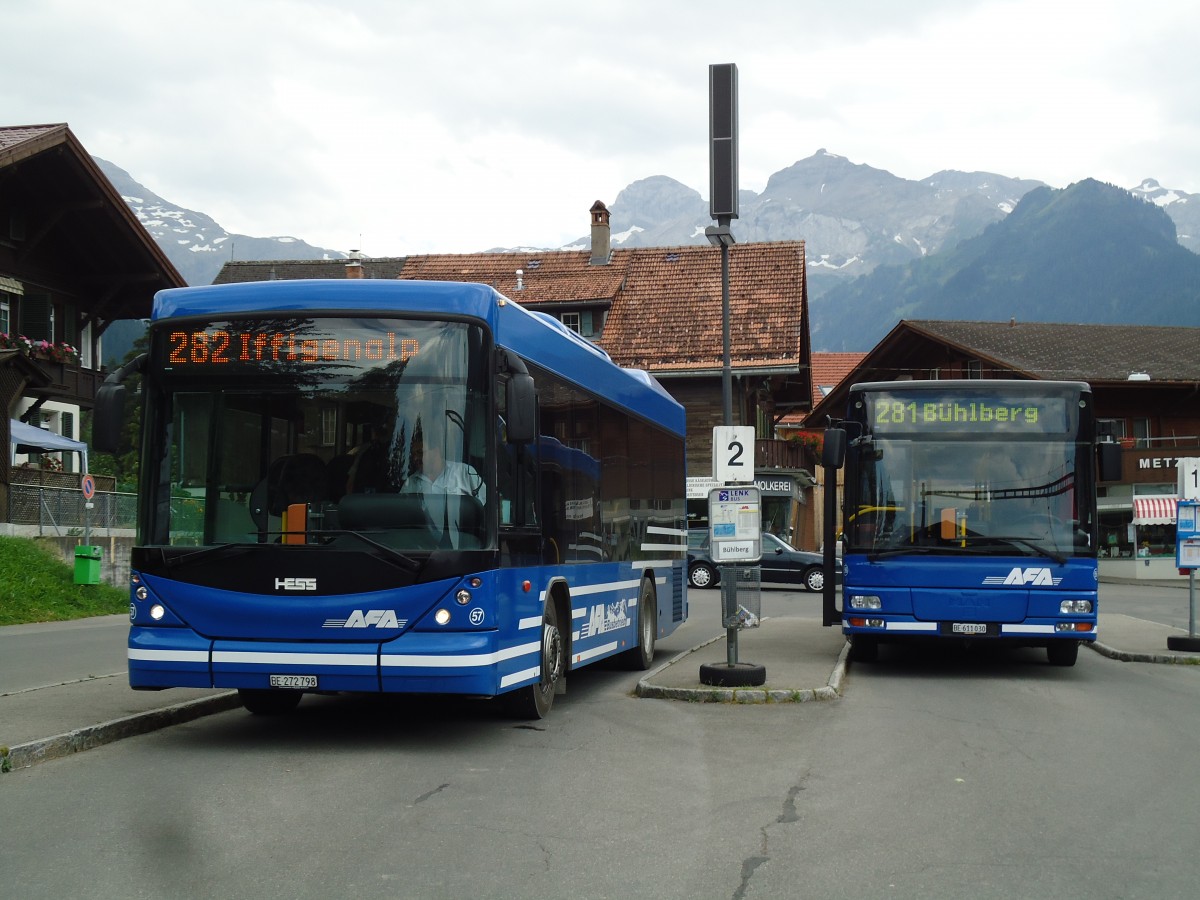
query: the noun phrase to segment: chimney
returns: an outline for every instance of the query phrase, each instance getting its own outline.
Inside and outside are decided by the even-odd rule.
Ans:
[[[591,250],[590,265],[608,265],[611,255],[611,237],[609,220],[610,214],[606,207],[601,201],[597,200],[590,209],[591,223]]]
[[[346,279],[361,279],[364,277],[362,265],[363,254],[356,249],[352,249],[349,254],[348,262],[346,264]]]

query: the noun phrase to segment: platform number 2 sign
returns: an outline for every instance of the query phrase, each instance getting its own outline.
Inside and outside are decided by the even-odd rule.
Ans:
[[[754,428],[750,426],[716,426],[713,430],[713,468],[715,480],[720,484],[753,482],[754,477]]]

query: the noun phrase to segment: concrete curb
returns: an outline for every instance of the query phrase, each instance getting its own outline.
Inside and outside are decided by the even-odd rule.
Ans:
[[[671,666],[712,644],[725,639],[723,635],[719,635],[688,650],[681,652],[640,679],[635,689],[635,695],[642,698],[677,700],[697,702],[756,704],[769,704],[832,700],[840,698],[842,694],[842,682],[845,675],[849,644],[844,644],[826,685],[816,688],[794,689],[772,689],[760,687],[731,687],[702,686],[694,688],[668,687],[652,684],[653,679]]]
[[[1170,652],[1152,653],[1122,651],[1098,641],[1084,643],[1099,654],[1119,661],[1162,664],[1193,665],[1200,665],[1200,655],[1188,655]]]
[[[9,749],[8,762],[14,770],[90,749],[125,738],[143,734],[241,706],[237,691],[231,691],[124,717],[74,730],[66,733],[13,746]]]

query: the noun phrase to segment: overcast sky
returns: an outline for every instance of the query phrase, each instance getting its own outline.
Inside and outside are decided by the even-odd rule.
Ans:
[[[667,174],[708,197],[708,65],[732,62],[739,67],[740,187],[761,192],[769,175],[821,149],[913,180],[950,168],[1037,179],[1059,188],[1088,176],[1130,188],[1151,176],[1167,187],[1200,194],[1200,14],[1194,0],[1087,0],[781,0],[777,2],[507,0],[356,0],[207,0],[0,0],[5,72],[0,81],[0,125],[68,123],[86,148],[174,204],[206,213],[231,232],[260,236],[294,235],[318,246],[382,257],[431,252],[474,252],[498,246],[556,246],[588,233],[588,209],[596,199],[612,205],[621,189],[642,178]]]

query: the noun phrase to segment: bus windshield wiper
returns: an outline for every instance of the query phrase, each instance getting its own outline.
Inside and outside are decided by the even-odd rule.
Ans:
[[[962,539],[972,543],[1003,542],[1024,547],[1061,564],[1065,563],[1068,559],[1065,555],[1027,538],[1015,536],[995,535],[971,535]]]
[[[877,549],[870,552],[866,555],[869,561],[874,562],[880,559],[908,555],[928,554],[932,548],[925,546],[910,545],[901,547],[893,547],[886,549]]]
[[[210,557],[225,557],[241,555],[264,545],[250,542],[241,543],[231,542],[204,547],[182,555],[169,556],[163,551],[162,560],[165,566],[169,569],[178,565],[191,564],[201,559],[206,559]]]
[[[344,530],[321,530],[304,532],[305,537],[312,536],[322,537],[326,536],[349,535],[358,539],[380,552],[384,559],[397,563],[401,568],[413,573],[419,572],[423,565],[412,558],[369,537],[362,531]],[[296,534],[296,532],[285,532],[289,534]]]
[[[882,559],[908,555],[947,554],[959,554],[976,555],[980,551],[953,543],[951,544],[925,545],[912,545],[878,550],[867,554],[868,560],[873,562]],[[956,542],[962,539],[956,538]]]

